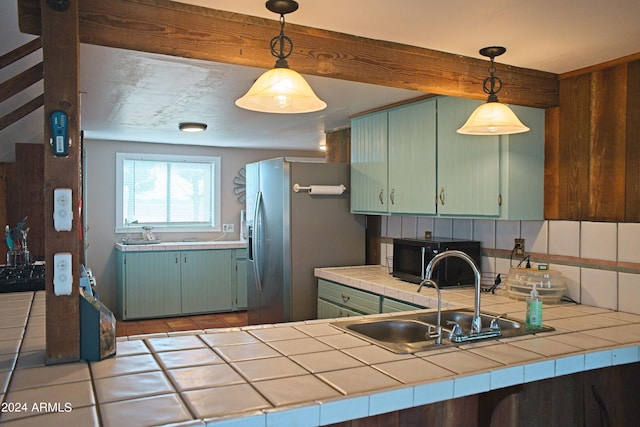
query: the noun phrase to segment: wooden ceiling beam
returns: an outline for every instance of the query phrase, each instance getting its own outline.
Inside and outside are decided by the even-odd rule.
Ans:
[[[161,0],[79,0],[79,36],[82,43],[203,60],[270,69],[276,61],[269,51],[269,41],[280,32],[278,21]],[[294,42],[294,51],[288,61],[291,68],[301,73],[430,93],[480,99],[487,98],[482,89],[482,82],[488,75],[488,61],[390,42],[377,40],[287,23],[284,31]],[[544,108],[557,106],[559,98],[558,74],[499,64],[496,73],[505,84],[499,95],[501,102]],[[20,30],[25,33],[41,34],[39,0],[18,0]]]

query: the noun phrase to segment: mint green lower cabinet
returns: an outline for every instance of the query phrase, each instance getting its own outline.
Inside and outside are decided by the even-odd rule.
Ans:
[[[421,309],[426,307],[424,307],[390,298],[378,294],[357,289],[344,285],[322,279],[318,279],[318,291],[317,314],[318,319],[322,319],[357,316],[371,314],[388,313]]]
[[[235,271],[231,273],[235,275],[235,282],[234,286],[235,292],[235,310],[243,310],[247,308],[247,258],[246,249],[235,249],[234,256]]]
[[[425,307],[401,301],[390,298],[382,297],[381,313],[390,313],[407,311],[421,309]]]
[[[151,252],[139,253],[131,252],[124,255],[123,263],[125,280],[123,291],[123,302],[122,315],[123,319],[155,317],[159,315],[163,316],[178,315],[182,313],[181,300],[181,269],[179,252]]]
[[[225,312],[246,308],[246,259],[245,250],[237,249],[214,249],[210,250],[164,251],[137,252],[133,251],[116,251],[118,267],[118,317],[124,320],[142,318],[164,317],[204,313]]]
[[[318,319],[340,318],[345,317],[360,316],[363,314],[357,312],[335,304],[319,299],[318,302]]]
[[[232,309],[232,275],[230,250],[206,250],[202,251],[180,251],[182,265],[181,278],[182,314],[229,311]]]
[[[318,279],[318,312],[320,312],[320,303],[325,302],[344,309],[345,313],[352,312],[352,315],[374,314],[379,313],[380,307],[380,296],[376,294],[364,291],[321,279]],[[334,315],[329,317],[337,317]]]

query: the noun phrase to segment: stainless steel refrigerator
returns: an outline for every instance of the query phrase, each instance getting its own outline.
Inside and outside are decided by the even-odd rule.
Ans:
[[[342,194],[330,194],[340,185],[349,186],[349,164],[290,161],[284,158],[276,158],[246,165],[246,207],[248,246],[247,286],[248,296],[248,324],[274,323],[312,319],[317,315],[317,280],[314,276],[314,267],[361,265],[365,263],[365,217],[349,213],[349,189]],[[315,191],[307,191],[311,185],[325,195],[314,195]],[[303,189],[294,190],[295,184]]]

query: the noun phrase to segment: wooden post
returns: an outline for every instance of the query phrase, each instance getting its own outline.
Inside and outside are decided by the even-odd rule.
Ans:
[[[80,246],[78,230],[81,225],[81,219],[77,211],[80,183],[80,162],[79,91],[78,87],[79,69],[78,1],[71,1],[65,6],[65,2],[50,2],[56,5],[62,5],[62,10],[56,10],[50,7],[47,0],[41,0],[44,77],[44,104],[45,140],[43,145],[44,153],[44,213],[45,221],[44,230],[46,273],[46,363],[50,364],[76,361],[80,359],[79,290],[79,260]],[[55,156],[49,141],[50,134],[49,119],[52,111],[63,111],[68,116],[68,137],[71,141],[67,156]],[[55,231],[53,219],[54,193],[55,188],[68,188],[72,190],[72,202],[73,218],[71,231]],[[55,271],[54,256],[58,253],[72,253],[71,272],[73,276],[72,290],[70,295],[55,295],[53,282]]]

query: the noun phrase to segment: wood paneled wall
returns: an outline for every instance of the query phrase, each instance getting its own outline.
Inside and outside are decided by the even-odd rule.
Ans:
[[[640,222],[640,59],[560,78],[560,106],[547,110],[545,161],[545,219],[555,219],[629,222]]]
[[[351,132],[350,127],[337,130],[326,132],[327,162],[350,163],[350,154]],[[365,263],[369,265],[377,265],[381,263],[381,217],[369,215],[366,218],[366,238],[365,236],[366,256]]]
[[[27,240],[28,246],[32,259],[43,259],[44,255],[44,200],[43,193],[44,171],[43,146],[39,144],[15,144],[16,163],[5,163],[0,170],[0,194],[0,225],[4,228],[5,224],[14,227],[23,217],[28,217],[27,222],[29,229]]]
[[[326,132],[326,154],[327,162],[338,163],[350,163],[350,147],[351,131],[350,127],[337,130],[334,130]]]

